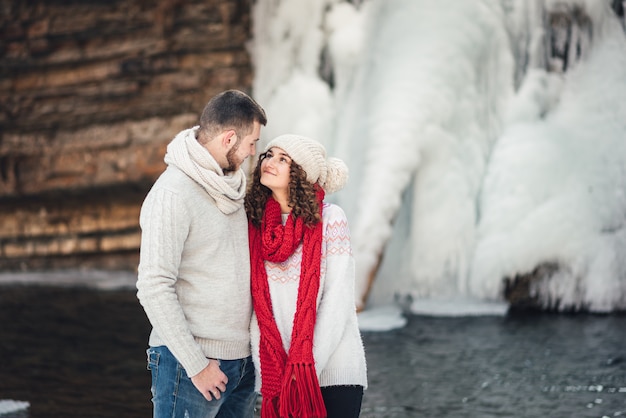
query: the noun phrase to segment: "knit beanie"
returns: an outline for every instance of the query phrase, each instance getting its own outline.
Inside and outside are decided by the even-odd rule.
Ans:
[[[290,158],[303,168],[307,175],[307,180],[313,183],[319,184],[324,190],[328,194],[338,191],[344,187],[348,179],[348,168],[342,160],[337,158],[326,158],[326,151],[322,144],[317,141],[303,136],[292,134],[285,134],[275,138],[269,142],[265,148],[266,151],[275,146],[284,150],[288,154]]]

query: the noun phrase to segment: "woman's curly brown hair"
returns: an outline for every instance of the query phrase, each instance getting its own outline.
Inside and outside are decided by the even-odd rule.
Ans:
[[[302,218],[306,226],[311,226],[321,221],[320,208],[317,199],[315,185],[307,180],[307,176],[302,167],[293,161],[291,161],[290,170],[289,193],[289,207],[291,207],[294,218]],[[272,193],[270,189],[260,183],[261,164],[266,154],[262,154],[259,159],[252,175],[252,180],[247,192],[244,203],[246,212],[249,220],[254,226],[260,227],[264,214],[266,202]]]

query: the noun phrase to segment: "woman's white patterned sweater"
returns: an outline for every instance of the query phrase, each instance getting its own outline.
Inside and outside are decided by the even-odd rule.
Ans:
[[[337,205],[325,203],[323,207],[323,237],[321,262],[320,285],[317,301],[317,315],[314,334],[314,344],[313,353],[320,386],[351,385],[367,386],[366,360],[360,332],[358,326],[354,292],[354,262],[347,219],[343,210]],[[285,350],[289,351],[294,316],[296,311],[296,305],[302,257],[302,243],[289,258],[281,263],[265,262],[273,311]],[[260,338],[257,318],[253,315],[251,327],[251,337],[253,357],[257,373],[257,392],[263,383],[260,371],[259,346]]]

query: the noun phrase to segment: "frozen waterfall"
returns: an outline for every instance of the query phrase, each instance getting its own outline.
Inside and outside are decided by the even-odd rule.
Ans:
[[[364,307],[403,302],[415,312],[441,314],[499,313],[506,304],[505,288],[523,277],[531,277],[529,294],[543,307],[555,309],[587,309],[599,313],[626,308],[626,35],[608,0],[477,0],[472,2],[413,0],[364,0],[358,3],[335,0],[257,0],[253,10],[254,39],[249,46],[255,67],[254,95],[268,112],[269,121],[262,140],[287,132],[303,133],[325,143],[330,154],[344,159],[350,168],[350,184],[331,198],[345,209],[350,222],[357,270],[357,297]]]

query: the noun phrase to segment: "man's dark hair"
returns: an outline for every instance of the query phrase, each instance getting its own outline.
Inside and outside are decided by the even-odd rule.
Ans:
[[[225,130],[232,129],[236,132],[239,137],[247,135],[252,131],[254,122],[258,122],[265,127],[267,120],[265,111],[259,104],[246,94],[238,90],[227,90],[213,97],[206,105],[200,117],[200,129],[198,134],[198,138],[201,143],[204,143]]]

